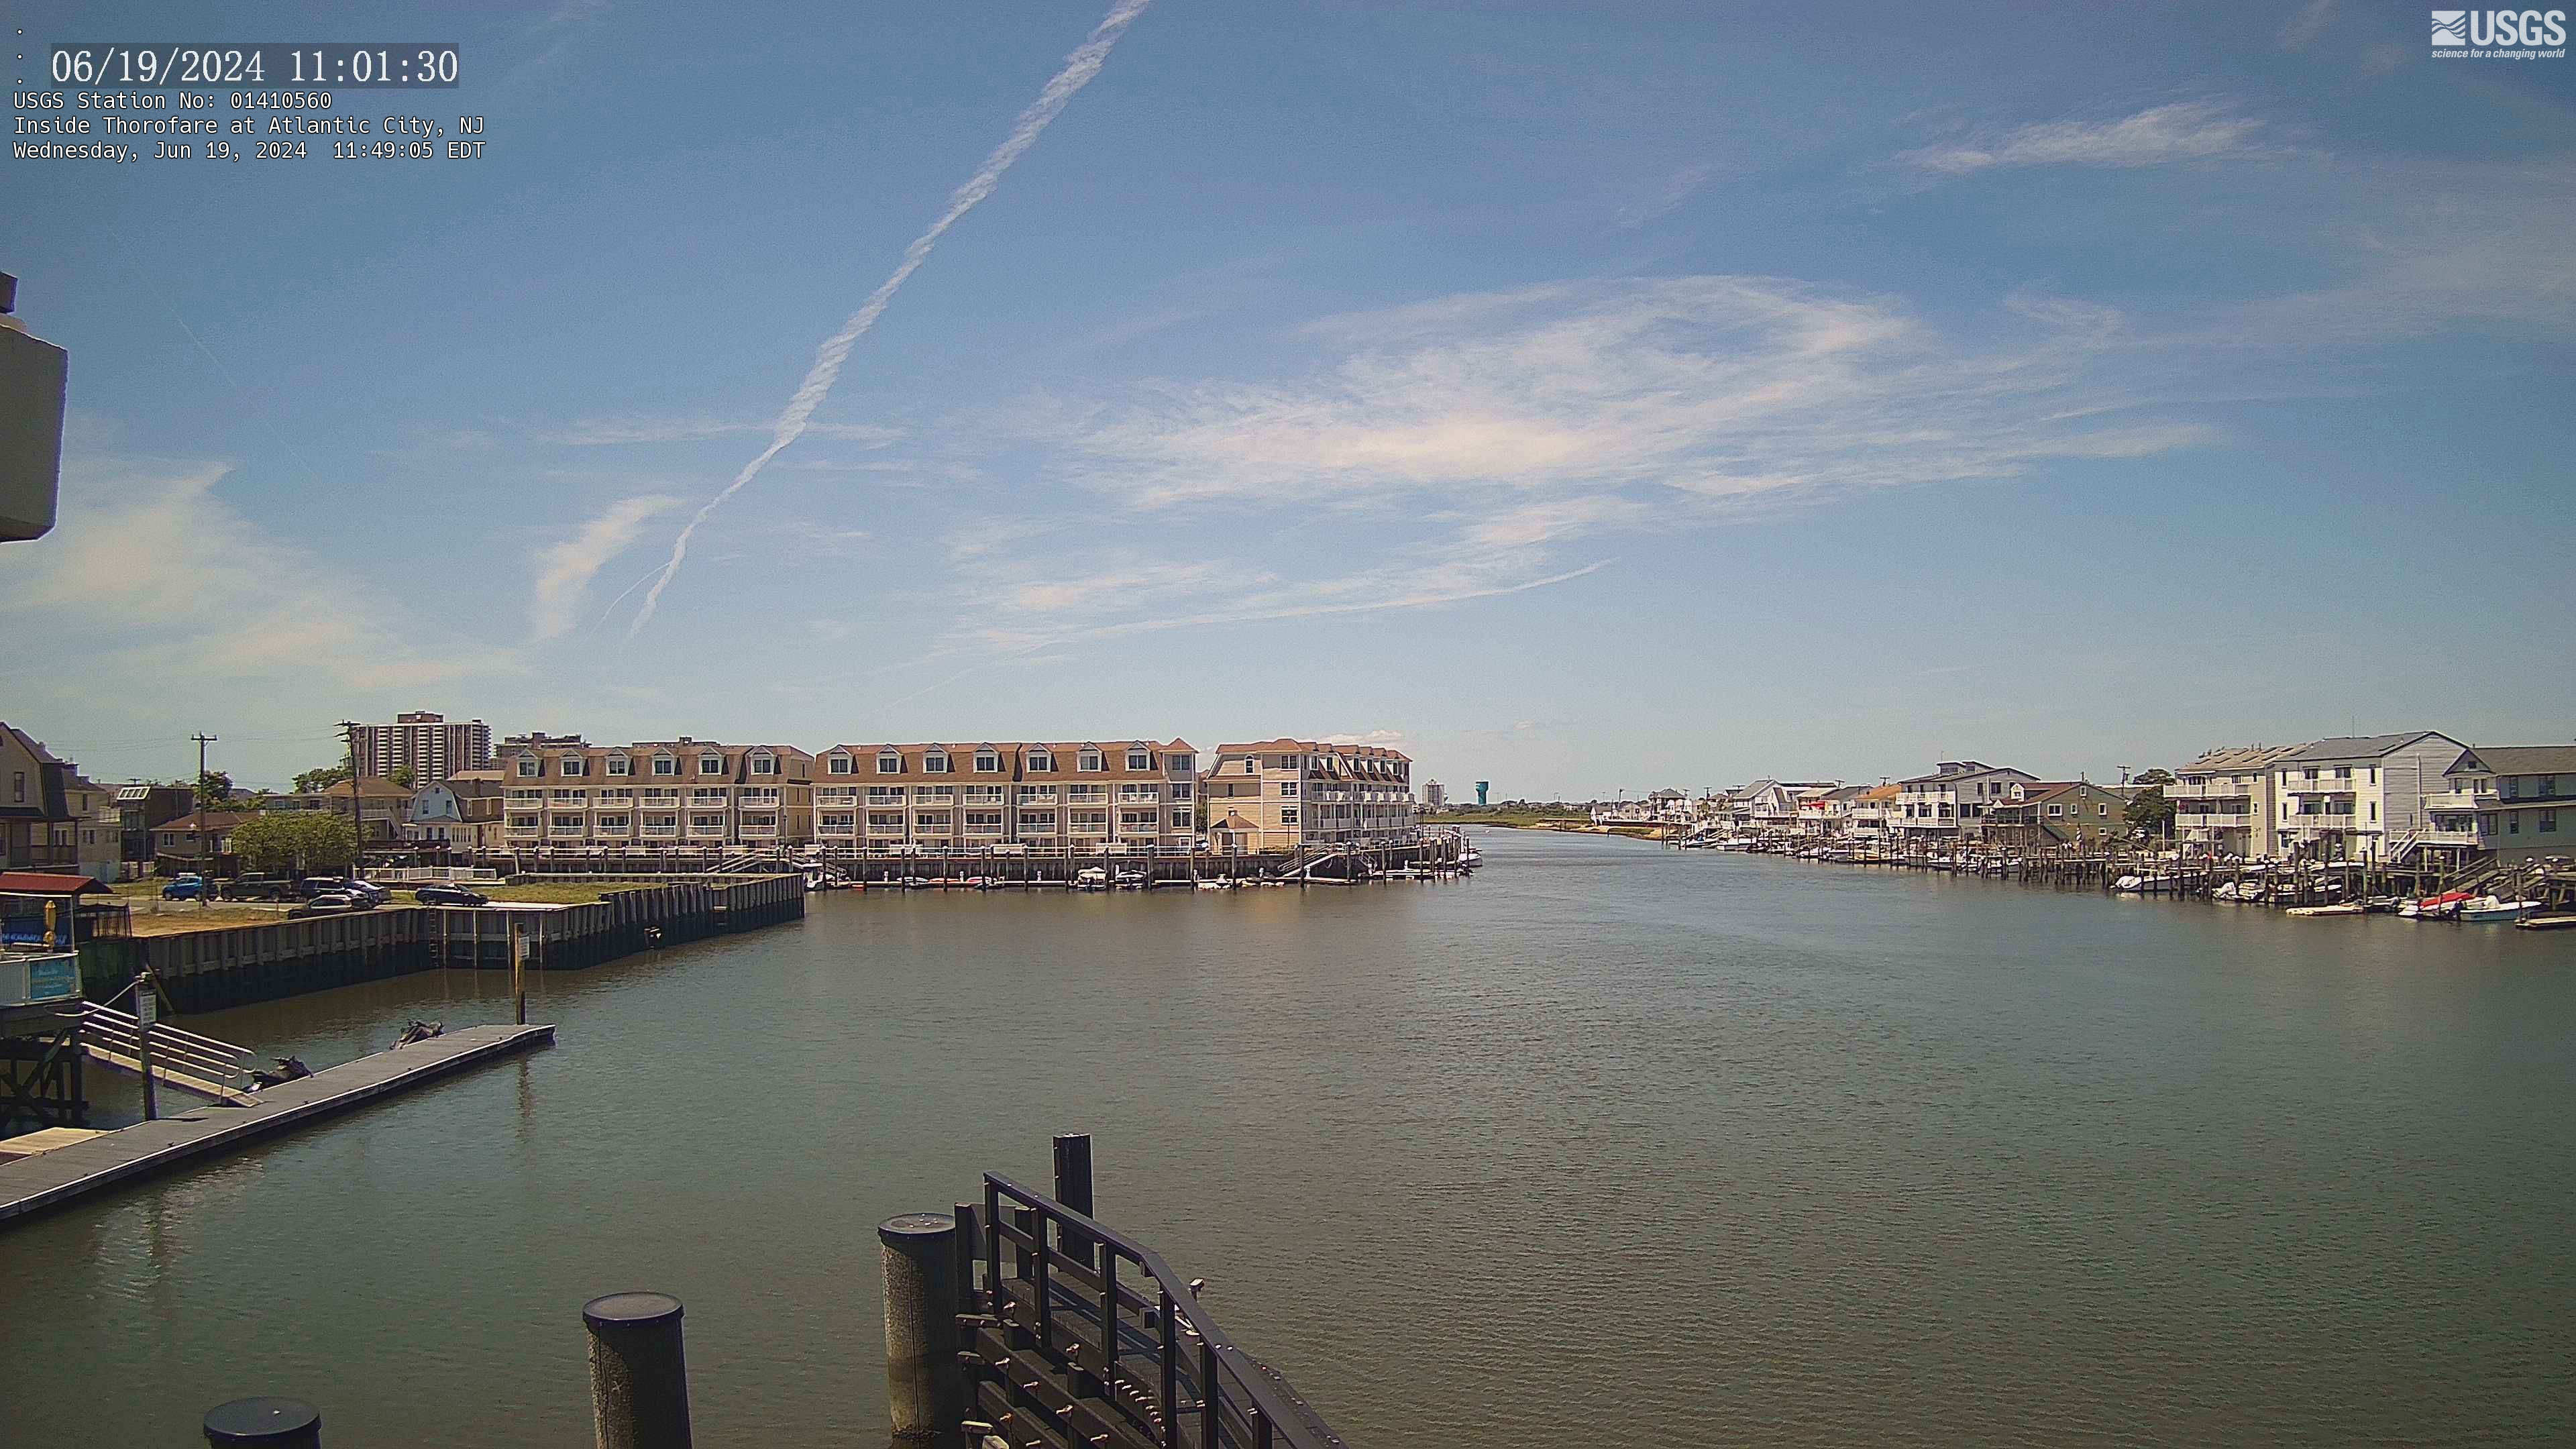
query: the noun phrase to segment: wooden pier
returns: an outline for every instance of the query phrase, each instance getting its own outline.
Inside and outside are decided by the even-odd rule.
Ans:
[[[553,1025],[470,1027],[333,1067],[260,1091],[249,1106],[210,1105],[0,1163],[0,1226],[117,1185],[246,1144],[553,1040]]]

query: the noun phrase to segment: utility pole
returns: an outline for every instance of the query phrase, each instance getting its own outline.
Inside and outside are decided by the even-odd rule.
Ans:
[[[345,736],[350,773],[350,785],[352,806],[353,854],[348,877],[353,881],[361,878],[364,836],[362,808],[355,745],[355,729],[359,727],[357,722],[344,720],[338,726]]]
[[[206,873],[204,824],[205,804],[201,793],[207,770],[206,746],[218,737],[200,732],[190,737],[198,744],[199,768],[191,789],[196,829],[196,852],[198,867],[202,879]]]

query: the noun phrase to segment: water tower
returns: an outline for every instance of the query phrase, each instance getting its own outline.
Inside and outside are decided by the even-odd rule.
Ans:
[[[1485,808],[1488,804],[1488,797],[1490,782],[1481,780],[1474,783],[1478,807]]]

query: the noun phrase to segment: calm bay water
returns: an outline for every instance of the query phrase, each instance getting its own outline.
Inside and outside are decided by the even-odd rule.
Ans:
[[[1096,1133],[1102,1213],[1214,1283],[1210,1305],[1240,1341],[1277,1363],[1355,1445],[2566,1442],[2576,1428],[2576,941],[2503,929],[2339,920],[1653,847],[1615,839],[1485,832],[1489,867],[1470,882],[1217,894],[819,896],[804,923],[538,980],[530,1016],[562,1024],[556,1048],[0,1235],[0,1418],[7,1443],[189,1444],[203,1408],[242,1393],[287,1392],[321,1404],[335,1444],[568,1445],[588,1440],[581,1301],[614,1288],[656,1287],[685,1299],[699,1443],[713,1446],[884,1442],[876,1221],[972,1196],[986,1167],[1044,1182],[1050,1131]],[[506,1020],[506,974],[452,971],[189,1020],[193,1027],[322,1065],[382,1047],[409,1016]]]

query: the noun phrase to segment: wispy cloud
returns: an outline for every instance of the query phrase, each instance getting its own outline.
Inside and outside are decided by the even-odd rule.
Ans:
[[[2262,140],[2266,122],[2240,115],[2215,101],[2176,102],[2113,120],[2065,120],[2022,127],[1989,139],[1923,148],[1901,153],[1898,163],[1933,175],[1958,176],[1996,168],[2064,165],[2109,168],[2134,168],[2185,162],[2278,159],[2291,153],[2289,148]]]
[[[1622,206],[1615,215],[1616,224],[1625,230],[1640,227],[1669,213],[1706,186],[1715,174],[1715,168],[1707,165],[1694,165],[1677,171],[1665,179],[1648,197]]]
[[[2279,43],[2286,51],[2301,51],[2319,36],[2330,21],[2339,0],[2309,0],[2283,24],[2278,36]]]
[[[531,633],[538,641],[558,637],[573,628],[592,580],[603,565],[630,546],[645,520],[679,505],[675,497],[656,494],[618,499],[565,539],[538,551],[531,609]]]
[[[41,545],[0,549],[0,617],[48,620],[53,643],[118,679],[146,681],[158,692],[200,690],[234,708],[290,679],[301,702],[485,674],[514,674],[525,666],[513,651],[457,639],[441,649],[435,631],[399,622],[393,605],[316,551],[253,523],[217,490],[232,469],[222,463],[74,457],[64,463],[62,522]],[[116,580],[116,608],[99,610],[101,580]]]

